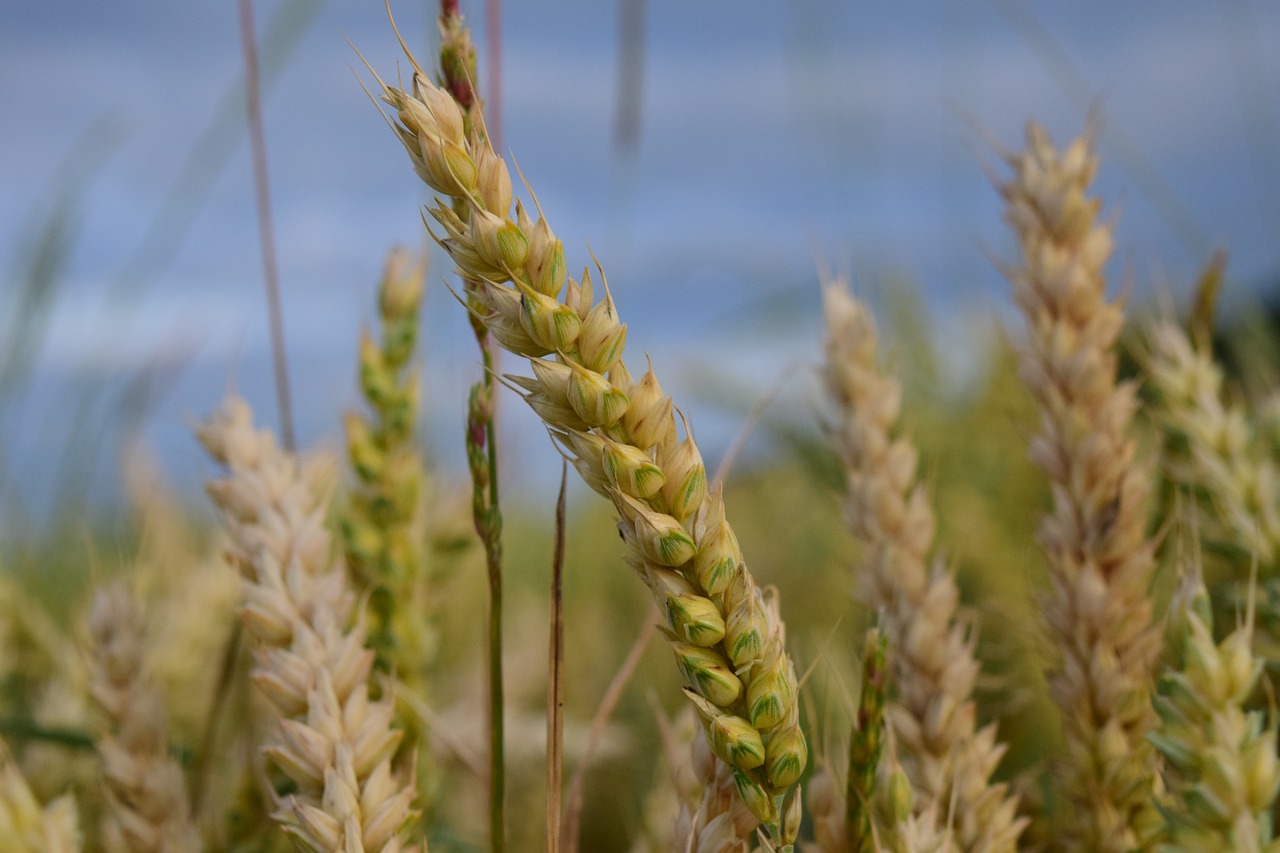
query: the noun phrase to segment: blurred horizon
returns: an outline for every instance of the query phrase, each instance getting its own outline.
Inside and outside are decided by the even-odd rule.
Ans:
[[[1214,247],[1228,254],[1228,306],[1266,302],[1280,283],[1280,58],[1280,5],[1254,0],[1148,5],[1032,2],[855,4],[810,0],[773,4],[643,2],[643,33],[619,33],[622,5],[563,0],[525,5],[506,1],[502,21],[502,147],[516,159],[565,245],[573,272],[599,254],[629,330],[630,362],[648,354],[713,454],[727,445],[747,408],[791,365],[816,361],[821,332],[816,263],[849,272],[857,290],[881,301],[897,281],[920,295],[948,369],[962,378],[1009,310],[1006,285],[992,262],[1012,249],[984,168],[1003,168],[987,139],[1018,148],[1025,120],[1038,120],[1063,144],[1096,116],[1103,167],[1094,188],[1117,232],[1111,290],[1128,289],[1136,306],[1169,299],[1180,305]],[[0,151],[0,329],[4,329],[0,370],[0,519],[34,517],[60,493],[119,496],[119,451],[140,436],[180,487],[194,487],[205,470],[187,428],[235,385],[267,423],[275,423],[256,216],[239,91],[242,64],[234,4],[9,0],[0,11],[0,97],[7,119]],[[294,402],[301,445],[340,442],[341,410],[356,405],[355,350],[387,248],[425,242],[418,210],[427,195],[355,78],[372,83],[345,36],[385,78],[404,66],[380,2],[282,0],[255,6],[265,70],[264,115]],[[464,315],[442,284],[450,269],[434,255],[424,329],[427,432],[446,472],[462,472],[462,406],[479,364]],[[394,3],[395,18],[424,66],[432,60],[434,5]],[[511,395],[503,399],[510,458],[546,439]],[[615,138],[623,73],[638,96],[638,131],[630,143]],[[88,453],[88,482],[55,483],[59,455]],[[481,90],[486,92],[483,4],[464,2],[480,53]],[[783,399],[802,414],[807,383],[793,381]],[[639,65],[621,60],[622,43],[639,52]]]

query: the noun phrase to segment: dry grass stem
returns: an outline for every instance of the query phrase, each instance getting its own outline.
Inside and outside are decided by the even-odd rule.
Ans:
[[[394,711],[390,690],[377,702],[368,698],[373,653],[365,648],[363,620],[352,621],[354,601],[341,560],[334,558],[330,537],[323,524],[327,500],[294,457],[280,450],[269,432],[255,430],[248,404],[232,397],[197,433],[211,456],[228,470],[228,477],[208,483],[209,492],[223,512],[231,538],[229,554],[244,578],[246,590],[240,618],[258,645],[254,681],[280,714],[279,727],[263,750],[278,770],[290,779],[296,790],[279,799],[276,818],[298,845],[307,850],[396,852],[406,845],[405,829],[413,817],[414,786],[393,776],[391,761],[402,734],[391,727]]]
[[[862,546],[861,598],[878,613],[887,640],[896,695],[887,712],[902,763],[911,779],[918,813],[933,810],[946,814],[954,805],[956,848],[966,851],[1012,851],[1025,822],[1016,817],[1017,803],[1004,784],[989,781],[1006,748],[997,742],[994,725],[977,729],[972,691],[980,666],[974,655],[972,635],[958,615],[959,595],[952,573],[930,556],[936,524],[924,487],[917,482],[917,452],[908,438],[894,436],[901,398],[900,384],[880,370],[876,362],[877,332],[869,310],[850,295],[843,282],[829,281],[823,286],[827,328],[825,381],[838,413],[831,427],[832,441],[844,465],[847,482],[845,518]]]
[[[1096,223],[1099,202],[1085,196],[1098,165],[1088,137],[1080,138],[1059,154],[1041,128],[1029,126],[1026,152],[1006,157],[1014,176],[997,186],[1006,203],[1005,217],[1020,241],[1021,261],[1006,270],[1031,334],[1021,354],[1021,374],[1041,410],[1041,429],[1031,446],[1031,458],[1046,472],[1052,488],[1053,509],[1040,525],[1040,542],[1048,559],[1051,583],[1043,609],[1060,661],[1049,686],[1062,714],[1068,751],[1061,768],[1061,837],[1068,848],[1128,852],[1148,843],[1161,822],[1152,804],[1156,757],[1146,736],[1153,726],[1152,672],[1161,637],[1152,626],[1151,584],[1154,548],[1144,529],[1150,478],[1134,464],[1134,444],[1128,433],[1136,405],[1133,385],[1117,382],[1114,344],[1124,322],[1121,307],[1106,300],[1103,266],[1113,249],[1110,227]]]

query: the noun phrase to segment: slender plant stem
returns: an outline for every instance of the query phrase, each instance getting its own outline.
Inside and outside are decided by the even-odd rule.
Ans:
[[[504,763],[504,706],[502,664],[502,600],[501,547],[487,547],[490,597],[489,630],[490,727],[491,753],[490,784],[491,810],[491,845],[494,853],[501,853],[504,849],[504,806],[505,786]]]
[[[262,118],[257,50],[253,22],[252,0],[238,0],[240,33],[245,65],[246,104],[265,286],[268,311],[282,444],[291,452],[296,448],[284,339],[284,330],[277,262],[267,174],[265,137]]]
[[[467,428],[467,451],[473,482],[473,516],[476,530],[485,550],[489,586],[488,639],[490,767],[490,831],[492,852],[501,853],[504,848],[504,802],[505,796],[502,649],[502,517],[499,504],[498,465],[495,418],[497,359],[487,328],[476,312],[471,312],[471,326],[483,359],[483,380],[472,387]],[[456,0],[440,0],[440,26],[442,37],[440,59],[442,82],[462,111],[468,131],[487,133],[495,140],[499,121],[493,112],[480,121],[473,48]],[[469,218],[469,207],[455,200],[455,209],[463,220]],[[478,282],[463,278],[464,289],[469,299]],[[490,7],[491,37],[494,18]]]
[[[563,680],[564,646],[563,573],[565,543],[567,462],[562,461],[561,482],[555,511],[555,534],[552,571],[551,596],[551,628],[549,662],[547,761],[547,788],[546,811],[547,853],[560,853],[561,845],[560,817],[562,801],[563,757]]]

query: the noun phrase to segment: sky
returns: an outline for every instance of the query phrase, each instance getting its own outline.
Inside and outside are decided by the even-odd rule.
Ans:
[[[649,353],[664,383],[690,411],[711,454],[728,442],[747,407],[791,366],[816,361],[820,337],[818,262],[849,272],[856,291],[881,301],[890,287],[907,287],[924,298],[941,344],[964,366],[1009,311],[1007,289],[992,260],[1013,253],[987,173],[1002,168],[996,144],[1016,149],[1033,117],[1064,143],[1097,117],[1102,167],[1096,187],[1118,237],[1111,277],[1140,303],[1165,293],[1181,299],[1214,247],[1226,249],[1234,298],[1263,298],[1280,279],[1280,55],[1280,4],[1257,0],[1139,3],[990,0],[881,3],[648,0],[642,8],[639,135],[631,149],[617,145],[621,4],[572,0],[504,1],[501,22],[501,147],[519,163],[576,267],[599,255],[629,331],[630,360]],[[86,489],[112,493],[121,447],[140,439],[180,483],[194,483],[208,470],[187,430],[231,386],[245,393],[267,423],[275,422],[252,180],[238,93],[242,62],[234,3],[174,3],[167,0],[4,0],[0,19],[0,334],[34,329],[41,346],[20,380],[0,388],[0,514],[46,486],[54,460],[81,446],[102,457]],[[403,65],[381,3],[370,0],[279,0],[254,7],[266,66],[279,68],[264,93],[265,132],[294,399],[302,441],[337,443],[341,411],[356,405],[353,356],[385,252],[394,244],[421,245],[423,188],[360,85],[372,83],[355,50],[386,78]],[[444,285],[450,268],[436,257],[427,302],[425,372],[432,446],[446,467],[460,465],[463,400],[479,369],[465,319]],[[51,217],[66,224],[55,295],[43,315],[18,300],[40,233]],[[392,8],[409,43],[430,56],[433,6],[399,2]],[[545,440],[531,419],[514,410],[506,427],[516,450]],[[77,412],[85,388],[122,385],[117,403]],[[481,89],[487,87],[483,5],[463,1],[481,49]],[[138,405],[138,371],[151,371],[154,407]],[[705,393],[711,379],[742,397],[737,409]],[[106,428],[132,409],[143,412],[128,428]]]

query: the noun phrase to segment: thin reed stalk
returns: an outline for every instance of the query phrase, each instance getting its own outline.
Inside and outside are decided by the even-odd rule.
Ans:
[[[238,0],[238,20],[245,67],[245,92],[258,224],[271,343],[274,375],[282,440],[286,449],[292,451],[296,446],[286,355],[284,326],[267,167],[265,135],[261,104],[261,88],[252,0]]]
[[[562,464],[560,488],[556,504],[555,525],[555,540],[552,567],[551,594],[551,621],[548,663],[547,795],[546,814],[547,853],[559,853],[561,846],[561,811],[563,768],[563,742],[564,648],[565,640],[563,574],[566,528],[566,502],[567,464]]]

